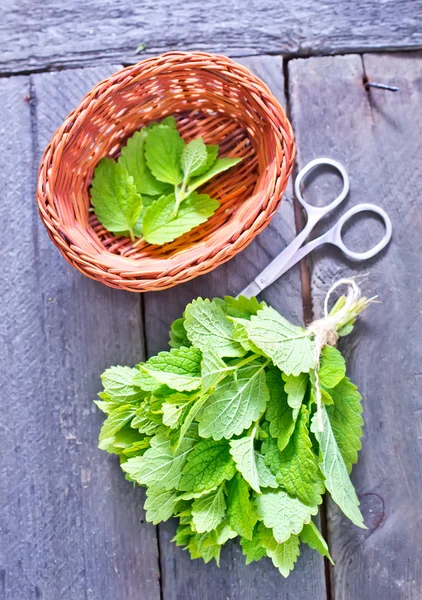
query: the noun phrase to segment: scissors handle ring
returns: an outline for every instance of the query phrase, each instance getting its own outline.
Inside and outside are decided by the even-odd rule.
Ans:
[[[339,247],[347,257],[353,260],[360,261],[366,260],[372,258],[387,246],[392,236],[392,223],[390,218],[386,212],[379,206],[367,203],[363,203],[355,206],[350,209],[343,215],[332,229],[332,239],[326,241],[330,241]],[[345,244],[342,237],[342,230],[347,221],[357,213],[368,212],[374,213],[380,216],[384,223],[385,231],[383,238],[373,247],[367,251],[361,252],[356,252],[349,249]]]
[[[338,206],[346,198],[350,188],[350,182],[347,172],[342,164],[330,158],[318,158],[309,162],[299,173],[296,178],[294,186],[295,195],[303,207],[309,214],[314,213],[319,213],[324,214],[329,212]],[[301,185],[304,179],[311,171],[320,166],[327,166],[327,165],[332,167],[340,173],[343,181],[343,188],[340,194],[329,204],[323,207],[317,207],[310,204],[303,197],[301,189]]]

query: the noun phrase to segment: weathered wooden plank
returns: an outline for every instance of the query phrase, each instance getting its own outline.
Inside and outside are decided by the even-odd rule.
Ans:
[[[94,82],[112,72],[114,67],[35,76],[30,83],[27,78],[0,79],[1,98],[0,133],[6,147],[0,158],[2,209],[7,235],[1,248],[2,277],[1,361],[2,365],[1,385],[3,394],[1,447],[2,467],[0,519],[2,523],[1,562],[4,598],[58,600],[135,598],[158,599],[160,595],[155,527],[144,522],[142,490],[134,490],[124,480],[117,461],[97,448],[98,432],[103,419],[92,402],[100,386],[99,374],[112,363],[135,363],[143,354],[140,296],[117,292],[87,279],[66,263],[51,243],[38,217],[35,200],[35,171],[43,149],[54,130]]]
[[[320,315],[321,300],[331,283],[339,276],[370,272],[363,286],[365,293],[378,293],[383,304],[371,307],[343,346],[347,356],[350,375],[359,386],[364,397],[365,419],[363,450],[352,477],[357,489],[368,530],[362,531],[350,525],[334,506],[330,504],[329,525],[331,546],[337,565],[333,570],[334,597],[338,600],[354,600],[379,597],[388,600],[416,600],[422,596],[422,576],[420,566],[422,543],[419,502],[422,493],[421,406],[419,387],[422,353],[418,329],[422,313],[421,290],[422,271],[420,259],[422,248],[420,198],[418,185],[421,175],[421,161],[422,107],[420,103],[422,54],[364,56],[365,72],[369,79],[399,85],[399,94],[372,89],[368,95],[362,84],[364,72],[360,56],[354,56],[291,61],[289,68],[292,112],[299,150],[298,161],[300,168],[312,157],[327,155],[342,161],[350,172],[352,190],[346,207],[364,201],[372,201],[384,207],[393,219],[393,241],[383,255],[366,264],[355,265],[344,260],[340,254],[326,247],[314,256],[311,281],[315,313]],[[363,224],[360,220],[348,232],[347,239],[354,248],[367,247],[382,230],[377,222]]]
[[[148,0],[137,4],[127,1],[98,0],[64,3],[60,0],[51,0],[38,4],[30,0],[6,0],[3,5],[0,33],[2,52],[0,58],[0,71],[7,73],[67,66],[78,66],[116,60],[129,63],[136,62],[135,50],[141,42],[146,43],[148,53],[155,54],[170,50],[199,50],[214,51],[235,56],[275,53],[287,55],[304,55],[398,48],[422,47],[422,4],[421,0],[384,0],[381,4],[370,0],[359,0],[351,4],[346,0],[326,0],[320,3],[313,0],[256,0],[246,6],[243,0],[233,0],[224,3],[217,0],[201,3],[196,0],[186,0],[182,3],[173,3],[166,0]]]
[[[232,543],[223,551],[220,570],[213,564],[206,565],[201,561],[191,561],[188,554],[170,543],[175,531],[175,522],[159,525],[160,555],[163,591],[164,600],[195,599],[212,600],[223,598],[248,600],[258,596],[263,599],[278,598],[299,600],[311,597],[317,600],[325,599],[325,586],[322,560],[313,551],[305,550],[294,571],[285,581],[268,560],[246,566],[238,544]],[[265,230],[239,255],[210,273],[185,284],[169,290],[145,295],[145,329],[148,355],[152,354],[167,347],[169,325],[182,313],[187,303],[197,296],[211,297],[229,294],[237,295],[286,244],[294,235],[294,217],[292,207],[291,194],[287,194],[279,212]],[[302,316],[299,272],[296,267],[283,280],[276,283],[261,296],[294,321],[300,321]],[[281,58],[266,56],[242,61],[264,79],[279,99],[284,103],[284,85]]]

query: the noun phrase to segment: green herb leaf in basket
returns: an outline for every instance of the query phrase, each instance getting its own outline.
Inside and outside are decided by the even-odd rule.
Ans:
[[[219,202],[205,194],[194,192],[213,177],[239,163],[239,158],[218,158],[218,145],[205,145],[201,137],[186,143],[181,137],[174,117],[167,117],[158,123],[153,123],[134,133],[123,148],[117,163],[109,158],[102,159],[95,169],[91,190],[91,199],[94,210],[101,224],[108,230],[117,235],[128,235],[131,239],[142,238],[149,243],[159,245],[170,242],[207,221],[219,207]]]
[[[104,390],[96,404],[107,416],[100,434],[100,448],[118,455],[127,479],[147,488],[146,519],[156,524],[175,516],[180,522],[174,541],[188,551],[192,557],[219,561],[221,548],[228,540],[239,536],[247,564],[267,556],[285,578],[293,568],[300,553],[300,543],[306,544],[332,561],[327,544],[314,521],[326,490],[348,518],[359,527],[364,527],[359,500],[349,476],[359,450],[362,431],[361,396],[346,374],[346,364],[340,352],[330,345],[371,301],[361,297],[341,311],[341,297],[325,322],[321,319],[305,329],[290,323],[273,309],[253,299],[227,297],[211,301],[199,298],[187,306],[183,315],[171,328],[171,348],[134,367],[111,367],[103,376]],[[325,342],[321,342],[323,327],[331,328]],[[191,157],[189,164],[195,167],[201,161]]]

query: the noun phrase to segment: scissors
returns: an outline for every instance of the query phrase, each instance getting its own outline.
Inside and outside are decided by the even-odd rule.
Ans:
[[[373,257],[386,247],[392,236],[392,224],[389,216],[381,207],[369,203],[365,203],[354,206],[345,213],[332,228],[322,235],[303,246],[304,242],[317,223],[326,215],[341,204],[347,196],[350,189],[349,177],[344,167],[337,161],[327,158],[317,158],[308,163],[299,173],[294,184],[295,195],[307,214],[307,223],[304,228],[296,237],[240,294],[247,297],[255,296],[266,288],[317,247],[327,243],[337,246],[349,258],[356,261],[363,261]],[[384,236],[381,241],[365,252],[356,252],[349,249],[344,243],[342,237],[342,231],[345,224],[355,215],[362,212],[374,213],[380,216],[384,223],[385,229]],[[313,170],[321,165],[332,167],[340,173],[343,181],[343,188],[339,195],[328,205],[322,207],[314,206],[305,201],[302,194],[301,185],[305,177]]]

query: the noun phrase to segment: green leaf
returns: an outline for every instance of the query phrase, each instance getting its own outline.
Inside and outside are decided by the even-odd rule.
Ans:
[[[227,318],[222,309],[215,303],[207,299],[198,298],[186,307],[185,314],[185,321],[184,326],[189,340],[197,347],[203,351],[211,348],[219,357],[238,357],[243,356],[245,352],[241,345],[232,339],[233,325]]]
[[[191,347],[191,342],[188,340],[184,326],[184,316],[175,320],[171,326],[169,337],[169,346],[173,348],[187,347]]]
[[[292,535],[283,543],[278,543],[271,530],[260,527],[260,539],[262,544],[265,548],[268,556],[272,561],[274,565],[279,571],[283,577],[287,577],[294,566],[300,553],[300,543],[298,535]]]
[[[260,309],[267,305],[263,302],[259,303],[256,297],[247,298],[244,296],[240,296],[235,298],[230,296],[225,296],[224,299],[217,298],[213,299],[213,302],[217,303],[223,310],[227,316],[238,319],[250,319],[251,315],[256,315]]]
[[[327,406],[326,409],[331,425],[332,431],[336,440],[337,444],[346,466],[348,473],[351,473],[352,465],[356,463],[358,459],[358,452],[361,448],[361,441],[363,420],[361,415],[362,409],[361,401],[362,397],[357,388],[348,378],[344,378],[337,386],[329,391],[333,400],[333,405]]]
[[[134,414],[135,408],[133,405],[122,405],[107,417],[101,429],[99,436],[100,443],[98,448],[105,449],[108,445],[108,438],[112,437],[130,421]]]
[[[308,545],[313,549],[317,550],[321,555],[327,557],[330,562],[334,565],[334,563],[330,555],[327,543],[326,542],[321,533],[311,520],[310,523],[305,525],[304,526],[300,534],[300,540]]]
[[[230,539],[237,537],[236,533],[230,526],[226,518],[217,528],[215,532],[217,541],[220,545],[224,544]]]
[[[202,175],[208,171],[215,162],[217,158],[219,149],[218,145],[206,145],[206,160],[202,166],[197,168],[194,173],[191,173],[191,176],[197,176]]]
[[[265,463],[270,469],[273,475],[277,477],[280,467],[280,451],[277,444],[277,439],[271,437],[267,437],[262,443],[261,451],[264,457]]]
[[[225,362],[211,349],[203,350],[202,367],[201,365],[202,388],[202,393],[207,393],[211,390],[216,387],[217,384],[230,374],[233,370],[231,367],[227,366]]]
[[[278,447],[281,452],[287,445],[295,427],[295,418],[292,410],[288,403],[287,398],[282,379],[280,370],[272,366],[267,373],[267,383],[270,394],[270,399],[267,406],[266,414],[266,418],[269,423],[269,433],[273,438],[277,438]]]
[[[345,361],[341,353],[334,347],[327,345],[322,350],[320,362],[320,367],[318,372],[320,385],[330,389],[335,387],[346,375],[346,366]]]
[[[176,185],[182,182],[183,176],[180,164],[182,154],[185,144],[178,131],[174,128],[168,125],[157,124],[148,131],[148,133],[145,144],[145,155],[148,166],[154,177],[160,181]]]
[[[312,515],[316,515],[319,507],[315,506],[309,507],[296,498],[292,498],[283,490],[271,492],[266,492],[255,498],[258,515],[263,521],[265,526],[273,530],[273,534],[276,540],[280,544],[288,540],[290,536],[299,534],[302,529],[304,524],[309,523]]]
[[[199,492],[188,492],[182,493],[179,497],[179,499],[186,501],[199,498],[204,496],[217,489],[218,487],[219,486],[215,486],[214,488],[207,490],[203,490]]]
[[[236,475],[228,484],[228,506],[227,513],[230,525],[236,533],[251,541],[254,527],[257,521],[257,517],[256,510],[250,499],[249,492],[249,486],[240,475]]]
[[[259,478],[254,447],[255,427],[251,434],[245,437],[235,440],[230,440],[230,452],[235,462],[237,470],[240,472],[245,480],[258,494],[261,493],[259,482]]]
[[[287,401],[293,412],[293,419],[296,420],[305,395],[309,379],[308,373],[302,373],[297,376],[291,375],[286,375],[284,372],[282,376],[285,383],[284,388],[287,395]]]
[[[210,493],[195,500],[192,505],[192,521],[198,534],[214,530],[222,521],[225,515],[226,505],[223,488],[219,487],[217,490],[210,492]]]
[[[122,427],[110,435],[108,434],[99,441],[99,448],[107,452],[120,455],[126,454],[126,450],[132,449],[131,452],[140,453],[136,451],[141,447],[146,449],[149,445],[148,441],[143,440],[139,433],[131,428],[127,420],[124,424],[120,423],[118,424]],[[117,412],[113,419],[113,423],[116,424],[116,418],[121,419],[122,415]],[[119,411],[121,407],[117,410]]]
[[[255,458],[256,466],[258,473],[258,478],[260,487],[267,488],[278,488],[278,483],[275,477],[265,462],[265,457],[257,452],[255,452]]]
[[[144,505],[146,512],[146,520],[156,525],[161,522],[166,521],[173,516],[174,509],[178,499],[177,492],[173,491],[165,491],[162,486],[153,486],[148,487],[146,494],[147,498]]]
[[[186,464],[183,470],[179,485],[180,491],[187,491],[198,492],[204,490],[209,490],[219,485],[225,480],[230,480],[233,476],[236,470],[234,463],[230,454],[230,448],[228,442],[224,440],[217,442],[210,440],[205,440],[196,444],[189,456]]]
[[[122,469],[134,480],[141,485],[153,486],[157,489],[161,488],[166,491],[177,489],[180,481],[182,470],[184,467],[188,456],[193,450],[193,446],[194,442],[190,439],[185,439],[181,445],[177,450],[173,449],[168,438],[161,434],[157,434],[151,441],[151,448],[147,450],[143,456],[131,458],[122,465]]]
[[[214,392],[207,400],[198,418],[200,436],[205,438],[212,437],[216,440],[223,438],[229,439],[234,435],[239,435],[255,421],[264,411],[269,398],[269,394],[266,382],[264,368],[266,364],[248,364],[236,370],[236,377],[219,384]]]
[[[239,163],[243,159],[239,158],[230,158],[221,158],[217,159],[208,171],[201,175],[190,180],[188,188],[188,192],[191,193],[199,187],[217,175],[229,169]]]
[[[280,468],[277,478],[278,483],[287,491],[289,495],[296,497],[305,504],[313,506],[322,503],[322,497],[321,496],[324,492],[324,485],[322,476],[319,466],[318,459],[312,451],[312,443],[309,436],[308,427],[309,415],[308,410],[304,404],[301,408],[294,432],[288,444],[284,450],[280,455]]]
[[[104,399],[106,400],[94,400],[94,402],[99,409],[103,412],[108,415],[112,413],[117,408],[121,406],[121,403],[117,401],[118,402],[111,401],[108,399]],[[101,397],[103,396],[100,392],[99,396]],[[106,396],[105,393],[104,396]]]
[[[262,545],[259,533],[259,529],[257,525],[254,530],[252,535],[252,539],[242,537],[240,541],[243,553],[246,558],[246,566],[252,562],[260,560],[262,557],[266,556],[266,549]]]
[[[219,202],[206,194],[202,194],[192,193],[181,202],[177,215],[174,217],[175,195],[171,194],[161,197],[146,210],[143,220],[143,232],[145,240],[150,243],[160,245],[172,241],[208,220],[214,213],[219,206]]]
[[[108,230],[116,234],[128,233],[134,238],[133,229],[142,211],[142,197],[137,192],[133,179],[121,164],[115,163],[112,159],[104,158],[99,163],[95,169],[91,190],[91,201],[100,223]]]
[[[316,415],[314,415],[311,428],[315,435],[320,445],[320,450],[322,458],[321,469],[325,477],[325,484],[333,499],[338,505],[347,517],[358,527],[365,528],[362,515],[359,509],[359,501],[352,483],[348,474],[346,465],[339,449],[339,447],[333,432],[326,408],[322,407],[323,426],[324,430],[321,432],[318,431]]]
[[[199,137],[189,142],[183,149],[181,156],[181,165],[184,175],[185,180],[197,174],[198,170],[200,171],[206,165],[208,156],[206,146],[201,137]]]
[[[127,140],[127,144],[122,149],[118,162],[133,178],[133,182],[138,193],[142,195],[142,199],[145,205],[144,195],[151,196],[159,196],[170,193],[171,189],[169,185],[157,180],[152,174],[146,163],[145,156],[145,141],[148,134],[147,128],[143,128],[136,132]]]
[[[114,366],[105,370],[101,376],[101,380],[105,391],[108,396],[113,402],[125,403],[133,403],[141,401],[146,395],[134,382],[134,377],[139,373],[137,369],[124,366]]]
[[[192,347],[187,348],[183,347],[179,349],[173,349],[168,352],[161,352],[151,358],[140,368],[145,372],[151,376],[158,382],[178,391],[191,391],[196,389],[201,386],[201,364],[202,354],[199,349]]]
[[[188,413],[190,405],[193,400],[189,395],[179,394],[174,394],[168,397],[167,401],[162,404],[163,424],[172,429],[178,428]]]
[[[315,366],[314,351],[314,344],[308,331],[292,324],[271,307],[266,306],[260,310],[256,316],[252,316],[250,320],[242,322],[246,330],[249,340],[265,354],[282,371],[288,375],[298,375],[303,372],[307,372]]]
[[[178,525],[175,536],[173,537],[171,541],[176,543],[177,546],[185,546],[189,543],[190,539],[194,534],[191,529],[190,525]]]
[[[151,406],[149,402],[145,401],[137,408],[134,414],[134,417],[131,423],[131,427],[138,430],[140,432],[149,435],[154,435],[160,428],[162,424],[162,417],[160,414],[156,414],[152,411]]]
[[[221,544],[218,541],[218,536],[216,531],[199,534],[194,534],[190,539],[187,548],[192,559],[202,558],[206,564],[214,558],[218,566],[221,548]]]

